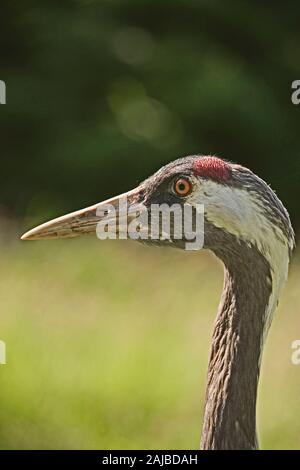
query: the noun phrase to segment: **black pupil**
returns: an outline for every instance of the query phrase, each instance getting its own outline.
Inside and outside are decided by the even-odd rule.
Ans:
[[[185,191],[186,187],[185,183],[181,182],[180,184],[179,182],[179,190],[181,191]]]

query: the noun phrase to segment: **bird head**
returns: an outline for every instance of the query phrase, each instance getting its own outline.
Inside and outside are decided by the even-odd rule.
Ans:
[[[148,213],[153,206],[162,205],[169,208],[173,206],[191,208],[194,216],[197,208],[202,207],[203,223],[198,229],[203,237],[203,246],[217,252],[225,252],[230,240],[230,250],[232,250],[232,240],[237,248],[243,244],[255,247],[268,256],[272,256],[272,251],[277,245],[292,250],[294,243],[294,236],[287,211],[276,195],[265,182],[248,169],[213,156],[189,156],[174,161],[166,165],[131,191],[81,210],[63,216],[36,227],[23,235],[21,239],[28,240],[69,237],[74,237],[89,233],[95,233],[98,225],[105,220],[111,228],[117,221],[117,232],[122,224],[124,236],[124,221],[120,213],[120,202],[126,201],[128,213],[125,230],[137,219],[138,207],[143,207]],[[168,237],[162,231],[160,223],[159,237],[151,239],[149,226],[141,228],[143,224],[140,220],[140,230],[147,230],[148,235],[142,241],[159,244],[168,244],[182,249],[187,245],[185,235],[176,238],[171,230]],[[153,218],[149,217],[148,222],[153,225]],[[195,222],[192,225],[195,230]]]

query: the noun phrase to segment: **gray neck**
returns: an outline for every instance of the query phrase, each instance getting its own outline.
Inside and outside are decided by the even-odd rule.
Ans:
[[[214,328],[208,372],[204,421],[201,443],[201,449],[252,449],[257,448],[256,428],[256,401],[265,323],[265,315],[271,292],[270,268],[265,258],[253,247],[237,244],[233,240],[227,240],[231,249],[224,251],[220,249],[214,249],[216,255],[223,261],[225,268],[224,288]]]

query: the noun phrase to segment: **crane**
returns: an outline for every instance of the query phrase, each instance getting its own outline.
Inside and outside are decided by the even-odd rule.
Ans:
[[[289,262],[295,242],[294,233],[287,210],[272,189],[260,178],[249,169],[214,156],[202,156],[196,155],[178,159],[169,163],[132,190],[122,195],[58,218],[34,228],[22,236],[22,240],[29,240],[76,236],[94,232],[99,221],[105,216],[115,220],[119,217],[118,204],[122,198],[126,197],[129,207],[142,203],[148,211],[153,204],[163,203],[169,205],[176,204],[194,206],[201,203],[204,208],[204,249],[211,250],[224,264],[224,286],[214,326],[207,378],[206,394],[201,444],[201,449],[257,449],[256,414],[257,393],[263,347],[282,288],[287,278]],[[183,249],[182,239],[160,237],[155,243],[162,246],[169,245]],[[101,211],[107,204],[116,209],[110,217],[108,210]],[[150,237],[146,243],[153,243]]]

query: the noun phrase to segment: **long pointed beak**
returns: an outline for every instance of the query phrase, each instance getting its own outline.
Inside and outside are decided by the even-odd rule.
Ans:
[[[128,192],[91,206],[51,220],[30,230],[22,235],[21,239],[24,240],[50,239],[57,238],[66,238],[75,237],[90,233],[96,233],[97,225],[104,217],[109,218],[110,216],[107,208],[110,207],[116,209],[112,211],[111,220],[114,221],[119,217],[119,211],[120,203],[126,202],[129,208],[139,202],[140,192],[140,188],[138,187]]]

